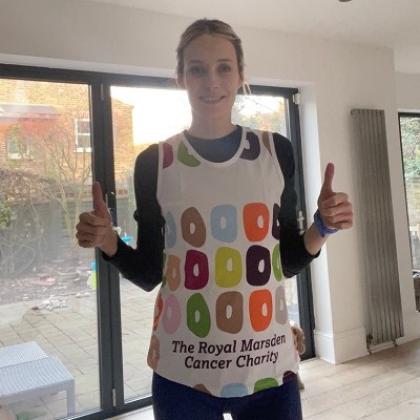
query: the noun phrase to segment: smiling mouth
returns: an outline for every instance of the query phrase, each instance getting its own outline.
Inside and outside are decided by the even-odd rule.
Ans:
[[[200,97],[201,100],[207,104],[214,104],[218,103],[224,99],[225,97],[226,96],[222,96],[220,97]]]

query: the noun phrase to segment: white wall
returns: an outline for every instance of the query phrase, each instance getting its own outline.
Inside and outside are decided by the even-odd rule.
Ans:
[[[397,72],[396,77],[397,106],[399,111],[407,111],[420,112],[420,74],[403,73]]]
[[[403,300],[405,332],[407,341],[420,335],[420,316],[415,312],[410,267],[410,259],[397,122],[394,66],[392,52],[387,49],[340,43],[281,33],[237,27],[237,31],[244,41],[248,77],[250,81],[282,86],[287,85],[300,87],[302,91],[301,118],[308,214],[313,214],[324,167],[330,160],[336,164],[335,189],[348,192],[356,205],[357,190],[355,166],[352,161],[353,148],[350,132],[350,110],[356,106],[385,109],[390,160],[391,183],[396,230],[400,281]],[[175,64],[175,49],[180,33],[191,20],[102,4],[57,0],[38,0],[32,3],[22,0],[0,1],[0,62],[7,62],[154,75],[172,75]],[[359,252],[360,230],[356,217],[354,228],[331,237],[321,256],[312,266],[317,352],[326,360],[337,363],[366,354],[363,270]]]

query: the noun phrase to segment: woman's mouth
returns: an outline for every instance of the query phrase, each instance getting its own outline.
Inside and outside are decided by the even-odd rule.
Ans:
[[[216,104],[223,100],[226,97],[224,96],[220,96],[216,97],[210,96],[206,96],[204,97],[200,97],[201,100],[207,104]]]

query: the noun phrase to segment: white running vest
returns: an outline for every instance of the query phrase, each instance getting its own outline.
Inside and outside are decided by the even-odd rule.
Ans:
[[[157,195],[165,222],[165,240],[163,281],[156,300],[153,327],[148,356],[148,365],[161,376],[171,380],[220,397],[239,397],[282,384],[285,377],[299,368],[288,318],[279,247],[278,205],[284,186],[284,179],[276,155],[271,133],[244,128],[239,148],[230,160],[220,163],[211,162],[201,157],[190,144],[182,132],[159,144],[159,161]]]

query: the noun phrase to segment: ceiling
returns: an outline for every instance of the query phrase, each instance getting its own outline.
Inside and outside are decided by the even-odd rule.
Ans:
[[[112,4],[193,18],[205,17],[212,18],[216,17],[237,25],[268,29],[333,39],[374,45],[391,47],[395,53],[395,65],[398,72],[420,73],[420,0],[354,0],[344,3],[334,0],[214,0],[209,1],[189,0],[85,0]]]

